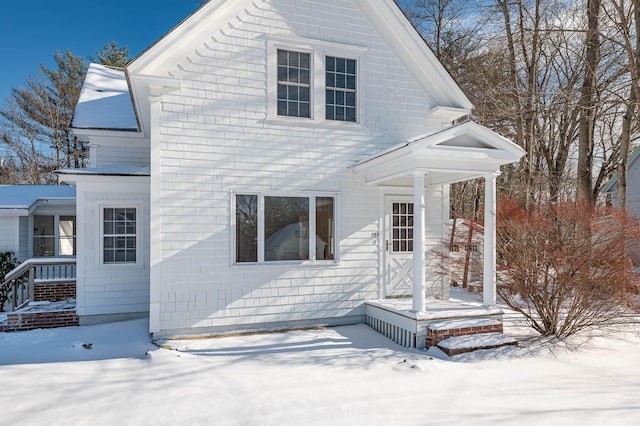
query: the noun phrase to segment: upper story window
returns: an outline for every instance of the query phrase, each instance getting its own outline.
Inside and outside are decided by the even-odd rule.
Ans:
[[[356,60],[350,59],[327,56],[325,61],[326,87],[326,119],[331,120],[356,122]]]
[[[267,119],[281,121],[291,120],[301,125],[351,126],[355,123],[364,123],[366,119],[363,105],[366,98],[365,72],[361,71],[367,68],[367,47],[312,39],[270,36],[267,41]]]
[[[300,52],[278,49],[277,52],[277,115],[286,116],[310,118],[311,114],[310,102],[311,82],[310,76],[311,70],[309,53]]]

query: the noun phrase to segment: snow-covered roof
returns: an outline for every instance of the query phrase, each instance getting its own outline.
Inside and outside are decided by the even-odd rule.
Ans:
[[[98,129],[105,130],[138,131],[137,119],[135,115],[127,81],[124,70],[93,63],[89,66],[75,111],[71,127],[78,129]]]
[[[59,201],[63,202],[71,200],[75,200],[76,192],[75,187],[63,185],[0,185],[0,209],[29,209],[36,201],[45,200],[52,202]]]
[[[114,165],[112,166],[108,166],[92,168],[64,169],[58,170],[54,173],[65,175],[99,175],[122,176],[150,176],[150,168],[130,165]]]

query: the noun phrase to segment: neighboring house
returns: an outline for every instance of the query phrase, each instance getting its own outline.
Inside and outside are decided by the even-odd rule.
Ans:
[[[52,185],[0,185],[0,252],[12,251],[16,257],[20,261],[35,257],[54,257],[75,256],[76,245],[75,188],[67,185],[56,186]]]
[[[511,142],[475,122],[449,124],[470,114],[471,104],[392,0],[329,0],[321,3],[301,0],[211,0],[121,70],[91,64],[73,120],[74,133],[90,145],[90,168],[59,170],[59,179],[76,187],[77,235],[77,311],[81,324],[149,314],[152,336],[208,335],[261,330],[368,322],[385,309],[368,301],[409,295],[409,309],[414,323],[426,309],[426,298],[448,299],[448,280],[435,273],[433,250],[439,250],[447,232],[449,183],[485,177],[488,248],[495,240],[495,182],[500,166],[517,161],[525,152]],[[485,255],[484,313],[498,315],[495,305],[495,252]],[[424,332],[406,327],[401,334],[419,348]]]
[[[640,218],[640,146],[635,148],[629,156],[627,164],[627,210],[637,218]],[[616,172],[612,178],[606,182],[601,191],[607,198],[607,201],[612,203],[613,205],[617,205],[617,181],[618,176]]]

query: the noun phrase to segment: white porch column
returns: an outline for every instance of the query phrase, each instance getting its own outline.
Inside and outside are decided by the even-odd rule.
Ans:
[[[496,303],[496,181],[500,173],[499,171],[484,176],[485,182],[485,198],[484,221],[484,242],[483,251],[484,255],[483,276],[483,304],[486,306],[494,306]]]
[[[413,247],[413,311],[419,312],[425,310],[425,291],[424,287],[425,279],[425,185],[425,176],[424,172],[414,172],[414,198],[413,202],[414,206]]]

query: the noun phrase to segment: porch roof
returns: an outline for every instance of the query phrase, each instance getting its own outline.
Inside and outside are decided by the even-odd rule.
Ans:
[[[48,204],[69,204],[75,203],[75,188],[67,185],[0,185],[0,215],[28,215],[30,210],[34,209],[38,202],[44,202]]]
[[[434,184],[446,184],[476,178],[499,170],[500,166],[518,161],[526,153],[519,146],[489,129],[471,120],[433,132],[416,137],[364,159],[353,166],[354,172],[363,174],[366,182],[370,183],[390,185],[413,185],[412,175],[418,173],[429,175],[429,183]]]

